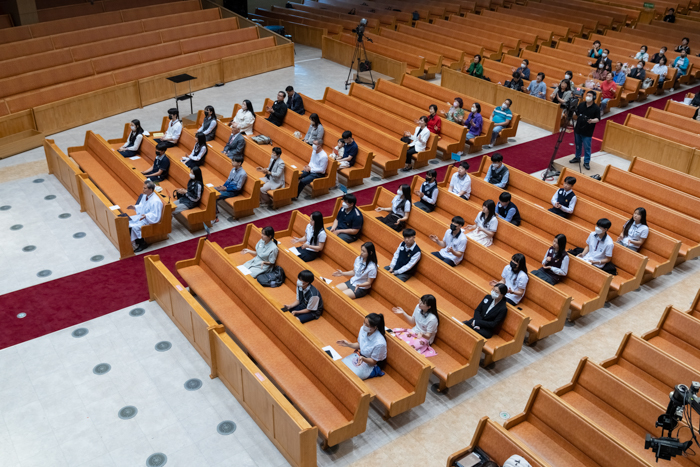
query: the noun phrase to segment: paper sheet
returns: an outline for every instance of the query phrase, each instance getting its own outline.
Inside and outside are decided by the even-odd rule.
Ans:
[[[121,209],[119,208],[121,207],[117,205],[113,205],[112,207],[111,205],[109,209],[113,211]]]
[[[333,360],[338,360],[342,359],[341,355],[339,354],[329,345],[330,346],[323,347],[322,350],[330,352],[332,355]]]
[[[129,158],[131,160],[136,160],[140,159],[140,156],[134,156]]]
[[[251,273],[251,272],[248,268],[243,265],[237,266],[238,267],[236,268],[244,274],[242,275],[250,275]]]
[[[212,187],[215,186],[211,183],[207,183],[206,186],[208,187]]]
[[[457,317],[452,316],[453,319],[460,324],[464,324],[463,322],[456,318]]]
[[[159,138],[163,136],[164,134],[165,133],[157,132],[155,134],[154,132],[152,136],[155,138]]]
[[[298,167],[292,164],[290,164],[291,167],[295,169]]]
[[[292,247],[288,250],[298,256],[300,256],[301,253],[300,252],[296,247]]]
[[[319,279],[323,280],[326,284],[331,284],[333,280],[329,279],[319,276]]]

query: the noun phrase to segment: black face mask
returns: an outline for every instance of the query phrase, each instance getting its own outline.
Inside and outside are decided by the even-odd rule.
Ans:
[[[450,229],[453,233],[457,231],[459,228],[459,226],[453,223],[450,224]]]
[[[510,265],[512,271],[515,272],[516,272],[518,267],[517,263],[513,262],[511,262]]]

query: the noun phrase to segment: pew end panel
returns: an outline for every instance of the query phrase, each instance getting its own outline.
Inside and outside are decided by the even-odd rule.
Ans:
[[[81,188],[82,186],[79,182],[78,176],[83,173],[76,163],[65,154],[55,143],[54,139],[45,139],[43,143],[45,155],[49,171],[49,173],[55,176],[81,206],[81,212],[84,212]]]

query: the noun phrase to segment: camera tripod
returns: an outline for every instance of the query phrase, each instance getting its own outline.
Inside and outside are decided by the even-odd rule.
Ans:
[[[368,67],[370,78],[370,82],[363,82],[360,77],[360,67],[362,62],[368,64],[370,63],[367,57],[367,53],[365,47],[362,34],[358,33],[357,39],[348,75],[345,84],[346,91],[351,82],[351,75],[355,66],[357,69],[357,73],[354,82],[360,84],[371,85],[373,90],[375,87],[375,81],[372,74],[371,66]],[[372,42],[370,38],[366,39]]]
[[[543,182],[547,180],[547,178],[559,176],[560,172],[554,168],[554,161],[560,145],[565,137],[567,126],[573,115],[574,110],[571,106],[567,106],[563,113],[562,122],[557,140],[555,144],[553,153],[550,160],[548,167],[544,172],[542,178]],[[581,162],[579,158],[579,172],[582,173]]]

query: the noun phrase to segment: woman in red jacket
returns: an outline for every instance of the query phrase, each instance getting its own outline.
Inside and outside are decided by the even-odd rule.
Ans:
[[[435,134],[440,135],[441,131],[441,118],[437,114],[438,109],[437,105],[433,104],[429,106],[429,113],[430,113],[428,118],[427,127],[430,132]]]

